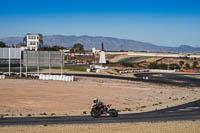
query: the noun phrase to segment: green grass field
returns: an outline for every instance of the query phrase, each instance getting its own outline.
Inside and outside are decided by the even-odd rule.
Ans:
[[[86,72],[87,67],[79,66],[81,67],[63,67],[63,70],[76,71]],[[62,69],[59,67],[54,67],[51,69]]]
[[[142,61],[147,59],[154,58],[152,57],[127,57],[129,58],[124,58],[119,60],[118,63],[134,63]]]

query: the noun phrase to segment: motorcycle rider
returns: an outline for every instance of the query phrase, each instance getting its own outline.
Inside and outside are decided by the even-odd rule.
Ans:
[[[104,108],[104,103],[100,100],[98,98],[94,98],[93,100],[93,104],[92,104],[91,108],[93,108],[93,106],[98,105],[100,105],[104,112],[105,111],[107,110],[107,108]]]
[[[93,104],[96,105],[104,105],[104,103],[100,100],[98,98],[94,98],[93,100]]]

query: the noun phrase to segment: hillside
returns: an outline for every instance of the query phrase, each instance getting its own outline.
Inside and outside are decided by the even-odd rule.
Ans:
[[[47,45],[53,46],[54,45],[58,45],[66,47],[71,47],[76,43],[80,43],[84,45],[84,48],[89,50],[95,47],[98,49],[100,49],[101,44],[103,41],[106,50],[113,50],[117,51],[122,50],[143,51],[163,52],[173,52],[178,53],[180,52],[185,53],[189,53],[200,52],[200,47],[193,47],[186,45],[182,45],[178,47],[168,47],[155,45],[147,42],[136,41],[134,40],[121,39],[109,37],[91,36],[73,36],[55,35],[47,35],[49,36],[44,36],[44,44]],[[23,37],[10,37],[8,38],[4,38],[0,39],[0,41],[2,41],[6,43],[8,45],[15,45],[23,41]]]

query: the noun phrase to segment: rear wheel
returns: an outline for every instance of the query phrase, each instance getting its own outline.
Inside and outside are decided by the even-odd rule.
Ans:
[[[94,111],[94,110],[90,112],[92,117],[97,118],[100,116],[100,111]]]
[[[118,116],[118,112],[114,109],[110,109],[109,111],[109,115],[112,117],[117,117]]]

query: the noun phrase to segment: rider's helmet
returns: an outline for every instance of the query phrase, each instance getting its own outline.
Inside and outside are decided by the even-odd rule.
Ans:
[[[98,98],[94,98],[93,101],[93,103],[97,103],[98,102]]]

